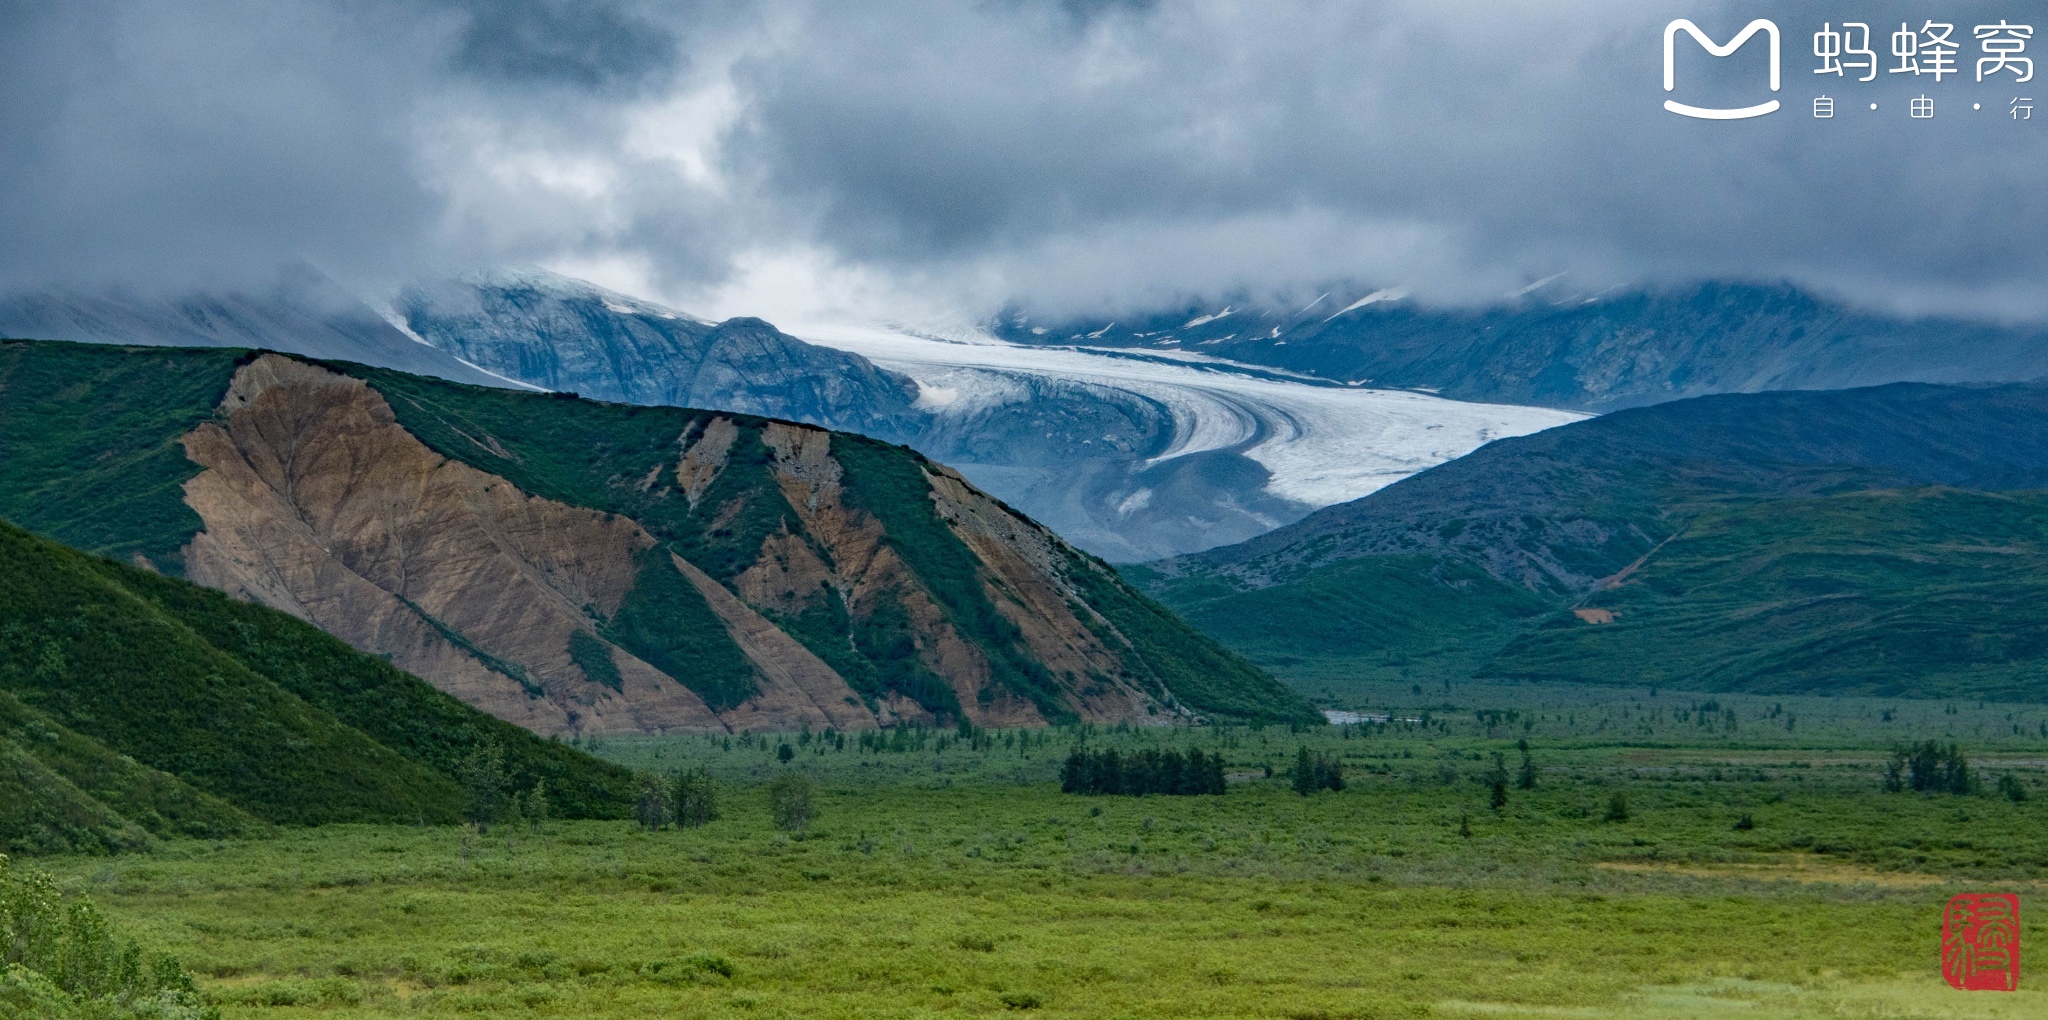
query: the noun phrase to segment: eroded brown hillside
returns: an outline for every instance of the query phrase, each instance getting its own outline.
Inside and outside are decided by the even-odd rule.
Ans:
[[[672,551],[665,557],[747,661],[752,694],[716,709],[691,686],[607,638],[605,623],[620,612],[659,540],[633,518],[531,495],[504,478],[438,454],[399,424],[384,396],[361,380],[274,354],[240,368],[220,406],[221,416],[184,437],[188,456],[205,469],[185,484],[185,501],[205,523],[183,551],[190,579],[299,616],[478,707],[540,733],[864,728],[899,721],[936,722],[949,712],[900,690],[858,692],[823,656],[776,624],[835,603],[852,629],[882,614],[902,630],[918,667],[950,689],[958,713],[982,725],[1040,725],[1048,721],[1042,703],[1000,682],[983,647],[962,634],[949,611],[904,560],[879,519],[845,500],[844,473],[827,431],[773,421],[759,427],[775,488],[707,502],[743,431],[725,416],[711,417],[678,434],[674,459],[635,481],[646,499],[681,502],[715,532],[771,492],[786,501],[790,519],[761,540],[756,558],[724,583]],[[1144,688],[1104,638],[1114,626],[1088,609],[1064,573],[1056,537],[998,505],[947,470],[925,473],[938,516],[975,557],[981,594],[1012,629],[1014,642],[1066,694],[1057,705],[1073,717],[1097,721],[1179,719]],[[504,450],[494,436],[470,437],[480,448]]]

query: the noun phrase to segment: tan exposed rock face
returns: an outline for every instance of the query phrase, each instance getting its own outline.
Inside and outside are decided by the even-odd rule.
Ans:
[[[829,431],[769,422],[760,435],[774,456],[773,478],[798,519],[764,541],[754,562],[726,587],[680,557],[669,556],[755,668],[756,697],[717,714],[683,684],[627,651],[608,644],[622,681],[619,691],[592,681],[569,655],[570,638],[618,612],[656,539],[632,519],[531,496],[500,477],[438,455],[398,424],[382,396],[361,381],[270,354],[239,371],[221,405],[223,418],[184,437],[188,455],[205,469],[185,486],[186,500],[206,524],[184,551],[191,579],[300,616],[362,650],[378,654],[469,703],[543,734],[864,728],[931,717],[908,698],[892,697],[871,711],[833,669],[767,617],[795,617],[838,596],[855,621],[901,606],[923,666],[951,685],[964,712],[980,726],[1043,725],[1036,706],[996,683],[984,650],[961,636],[930,592],[887,541],[881,521],[848,504]],[[1089,721],[1169,721],[1175,717],[1127,673],[1119,653],[1096,636],[1110,624],[1092,613],[1066,578],[1068,563],[1055,536],[1002,507],[947,469],[927,469],[934,509],[979,561],[985,595],[1067,692],[1068,708]],[[626,483],[657,499],[683,497],[695,508],[728,465],[742,426],[720,415],[680,436],[675,487],[659,489],[661,468]]]
[[[978,725],[1042,725],[1045,721],[1033,704],[993,685],[989,664],[980,649],[959,637],[927,590],[884,543],[881,524],[842,501],[842,470],[830,452],[830,432],[777,423],[768,426],[762,438],[775,454],[778,483],[808,532],[824,546],[829,564],[794,537],[765,542],[762,557],[737,580],[740,592],[752,603],[786,612],[796,612],[816,585],[833,584],[856,615],[866,599],[898,599],[908,611],[924,664],[952,684],[964,710]],[[1019,628],[1030,651],[1075,694],[1071,706],[1084,720],[1158,719],[1156,701],[1122,678],[1122,661],[1076,617],[1068,602],[1079,603],[1078,595],[1064,582],[1057,541],[1049,532],[1008,511],[954,473],[943,469],[929,477],[937,510],[980,561],[985,569],[984,591],[998,611]],[[899,710],[918,712],[906,703]]]
[[[804,727],[850,729],[874,728],[876,721],[837,672],[698,568],[672,554],[674,564],[706,600],[759,672],[760,695],[722,715],[727,726],[741,730],[788,730]]]
[[[991,669],[981,650],[960,636],[930,594],[892,549],[883,544],[884,528],[871,516],[844,504],[841,466],[830,454],[830,433],[820,429],[772,422],[763,431],[763,441],[774,454],[777,484],[811,536],[819,541],[830,560],[827,579],[837,587],[851,615],[859,619],[884,600],[900,603],[907,614],[923,665],[951,685],[964,712],[978,725],[999,726],[1042,725],[1046,723],[1034,706],[1004,690],[992,689]],[[899,718],[922,721],[930,715],[909,699],[896,698],[886,707]],[[774,568],[759,561],[748,572],[772,577]],[[990,700],[983,701],[983,690],[989,690]]]
[[[191,579],[293,613],[365,651],[378,653],[471,704],[540,733],[646,732],[874,725],[873,716],[844,702],[853,693],[835,673],[728,594],[712,606],[761,671],[761,695],[720,718],[686,687],[620,648],[611,650],[623,682],[618,692],[589,680],[567,654],[573,631],[595,632],[591,616],[615,613],[634,581],[637,554],[655,541],[629,519],[526,495],[503,479],[441,457],[397,425],[383,398],[360,381],[269,354],[240,370],[222,404],[226,422],[202,426],[186,437],[187,455],[207,469],[186,484],[186,500],[206,523],[185,551]],[[714,441],[715,420],[697,446]],[[679,563],[694,584],[703,575]]]
[[[679,439],[684,448],[676,469],[677,484],[692,508],[696,507],[706,491],[724,469],[729,457],[730,450],[739,433],[737,426],[729,418],[717,417],[707,423],[693,443],[687,433]]]

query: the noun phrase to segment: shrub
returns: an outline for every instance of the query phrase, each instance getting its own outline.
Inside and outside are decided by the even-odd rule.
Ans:
[[[2008,773],[2000,776],[1997,785],[1998,793],[2016,803],[2023,802],[2029,798],[2025,787],[2017,777]]]
[[[31,1018],[105,1017],[109,1020],[149,1017],[158,1020],[218,1020],[218,1011],[204,1004],[189,977],[172,958],[146,957],[135,943],[117,936],[92,901],[77,897],[66,903],[46,873],[12,868],[6,856],[0,854],[0,1016]]]
[[[670,809],[668,784],[659,777],[649,773],[641,773],[635,801],[635,820],[644,831],[657,831],[669,820]]]
[[[813,819],[813,796],[816,786],[807,775],[799,772],[787,772],[777,778],[769,787],[770,811],[776,826],[787,831],[802,832]]]
[[[1611,796],[1603,820],[1610,822],[1616,822],[1627,821],[1631,816],[1630,809],[1625,796],[1622,792],[1618,791]]]

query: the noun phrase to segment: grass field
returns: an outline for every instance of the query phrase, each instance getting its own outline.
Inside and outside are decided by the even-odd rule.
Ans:
[[[594,750],[636,768],[705,766],[722,780],[724,817],[701,829],[645,833],[624,822],[550,822],[542,832],[338,825],[234,842],[168,841],[152,854],[40,861],[152,944],[179,954],[230,1016],[505,1015],[542,1017],[1035,1015],[1090,1017],[1644,1016],[2017,1017],[2048,1015],[2048,994],[1953,993],[1938,977],[1939,906],[1956,890],[2015,890],[2030,898],[2048,883],[2048,739],[2012,731],[2044,710],[1914,703],[1832,700],[1835,715],[1795,702],[1812,724],[1766,726],[1770,705],[1741,703],[1733,733],[1699,728],[1701,696],[1665,693],[1604,707],[1551,689],[1506,717],[1436,708],[1427,724],[1091,733],[1092,746],[1179,745],[1224,751],[1234,780],[1226,797],[1089,798],[1059,794],[1052,777],[1076,732],[1000,733],[880,753],[799,736],[607,739]],[[1984,786],[2010,772],[2030,797],[1886,794],[1879,787],[1887,746],[1959,727]],[[760,783],[787,768],[811,772],[823,785],[816,822],[803,834],[775,830]],[[1302,745],[1342,756],[1350,788],[1305,798],[1288,791],[1284,770]],[[1536,787],[1521,789],[1515,739],[1530,739]],[[1495,751],[1511,778],[1504,807],[1490,807]],[[1661,712],[1648,735],[1618,729],[1623,712]],[[1629,817],[1608,818],[1617,793]]]

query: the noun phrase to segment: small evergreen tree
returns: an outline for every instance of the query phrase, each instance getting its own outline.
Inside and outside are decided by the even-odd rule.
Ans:
[[[1521,755],[1521,763],[1516,786],[1523,790],[1534,790],[1537,784],[1537,775],[1527,739],[1523,739],[1517,742]]]
[[[1303,744],[1298,749],[1292,773],[1292,790],[1302,796],[1307,796],[1321,788],[1316,775],[1315,762],[1310,751]]]
[[[456,776],[465,793],[465,820],[476,827],[480,834],[487,833],[488,827],[498,819],[503,809],[510,781],[504,766],[503,748],[494,740],[486,740],[476,745],[457,763]]]
[[[1605,820],[1611,822],[1627,821],[1630,817],[1630,810],[1625,795],[1617,790],[1611,797],[1607,806],[1605,814]]]
[[[545,779],[537,779],[525,798],[525,809],[526,819],[531,832],[541,835],[550,816],[550,807]]]

